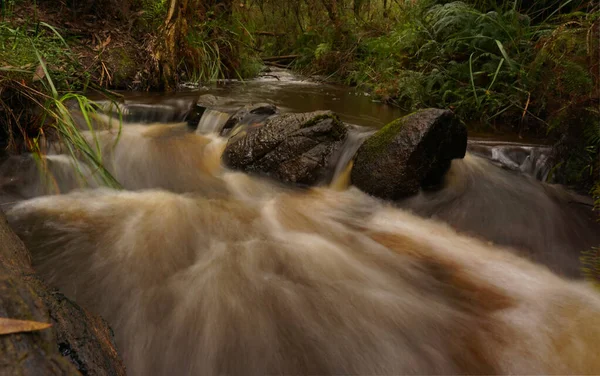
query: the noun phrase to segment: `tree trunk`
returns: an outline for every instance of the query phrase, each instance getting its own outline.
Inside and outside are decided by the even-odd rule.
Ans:
[[[362,4],[364,0],[354,0],[353,3],[353,11],[355,18],[359,19],[360,17],[360,11]]]
[[[300,7],[301,9],[301,3],[300,1],[296,1],[295,4],[294,13],[295,11],[295,17],[301,33],[304,33],[304,29],[301,18],[300,14],[301,12]]]
[[[323,5],[326,9],[329,17],[333,25],[337,28],[340,26],[337,2],[337,0],[321,0],[321,1]]]
[[[185,45],[182,42],[187,30],[187,15],[189,0],[170,0],[167,14],[155,47],[155,58],[158,70],[160,82],[159,83],[160,87],[167,91],[174,90],[179,81],[177,69],[182,53],[185,49]]]
[[[160,86],[167,91],[175,89],[180,80],[180,73],[178,68],[182,62],[189,62],[193,65],[191,49],[187,42],[186,38],[191,27],[205,20],[209,10],[213,11],[213,17],[227,21],[232,16],[232,0],[214,0],[210,1],[194,0],[170,0],[167,15],[158,39],[155,46],[155,58],[160,80]]]

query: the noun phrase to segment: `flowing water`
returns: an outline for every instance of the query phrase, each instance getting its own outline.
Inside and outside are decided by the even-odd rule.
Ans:
[[[228,113],[216,110],[206,109],[202,115],[198,124],[196,132],[202,134],[219,134],[221,129],[225,123],[232,116]]]
[[[199,93],[186,93],[166,98],[130,95],[120,111],[128,120],[121,130],[109,127],[110,117],[98,116],[95,133],[84,131],[85,137],[99,145],[105,166],[125,188],[120,191],[97,187],[96,172],[69,157],[55,144],[40,161],[30,156],[13,157],[0,166],[0,185],[9,223],[29,247],[35,268],[44,279],[78,302],[106,318],[113,327],[119,349],[131,375],[294,374],[489,374],[504,373],[587,374],[599,372],[600,296],[586,284],[565,279],[580,277],[579,252],[600,243],[600,233],[591,213],[589,199],[541,182],[547,174],[546,147],[485,140],[471,141],[466,159],[453,161],[441,190],[425,191],[397,203],[384,203],[348,186],[352,157],[364,139],[377,128],[400,114],[347,89],[295,80],[286,75],[204,91],[228,97],[226,106],[204,111],[194,130],[185,115]],[[353,126],[328,180],[318,188],[300,189],[225,169],[219,161],[227,140],[218,136],[221,125],[248,99],[276,104],[285,111],[329,109],[323,106],[339,102],[339,115]],[[161,110],[140,111],[153,103],[159,102]],[[307,102],[286,100],[306,96]]]
[[[172,94],[124,93],[126,101],[117,108],[107,103],[106,107],[115,117],[119,109],[124,121],[131,123],[145,124],[185,122],[188,110],[193,107],[199,95],[215,95],[220,99],[215,106],[202,114],[200,121],[196,124],[198,133],[204,134],[215,133],[237,109],[250,103],[267,103],[275,105],[283,112],[307,112],[321,110],[331,110],[338,114],[343,121],[354,126],[354,133],[358,133],[354,138],[360,139],[372,129],[377,129],[405,114],[402,110],[374,101],[368,94],[347,87],[315,82],[292,74],[285,70],[272,67],[272,71],[264,73],[257,79],[245,82],[229,81],[213,86]],[[551,169],[549,147],[540,143],[524,142],[515,137],[505,136],[499,141],[498,136],[481,134],[471,134],[469,138],[469,151],[497,163],[502,166],[545,181]],[[347,154],[353,154],[359,145],[348,149]]]

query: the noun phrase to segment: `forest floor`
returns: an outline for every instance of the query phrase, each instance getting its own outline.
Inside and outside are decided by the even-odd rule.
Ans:
[[[100,17],[91,12],[69,8],[60,3],[41,2],[37,4],[22,4],[8,17],[3,20],[14,30],[19,30],[21,34],[33,38],[53,37],[59,35],[66,43],[70,59],[61,59],[57,62],[48,62],[48,69],[52,72],[69,72],[76,70],[74,74],[85,81],[108,89],[144,90],[150,88],[151,65],[153,61],[151,46],[154,36],[150,33],[140,32],[139,28],[135,28],[136,23],[140,22],[141,14],[128,14],[126,18],[109,13]],[[52,26],[55,30],[41,30],[44,24]],[[3,61],[0,49],[0,66],[6,65]],[[42,56],[53,55],[51,51]],[[57,86],[62,86],[60,81]]]

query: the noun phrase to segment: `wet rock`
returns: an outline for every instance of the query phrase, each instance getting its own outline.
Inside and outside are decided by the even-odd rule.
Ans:
[[[0,317],[51,323],[53,327],[35,332],[0,335],[0,374],[5,375],[125,375],[125,369],[115,349],[112,332],[105,321],[78,306],[57,292],[48,288],[35,274],[31,267],[29,254],[20,240],[9,228],[4,216],[0,211]]]
[[[452,159],[464,157],[467,144],[467,129],[449,110],[434,109],[425,109],[398,119],[387,125],[364,142],[357,152],[351,176],[352,183],[365,192],[384,199],[395,200],[417,193],[421,187],[432,188],[439,185],[449,167]]]
[[[204,94],[199,97],[197,103],[196,102],[197,105],[205,108],[217,106],[217,105],[225,100],[225,98],[220,98],[214,95],[210,94]]]
[[[184,120],[191,129],[196,129],[206,109],[206,108],[198,105],[195,105],[191,106]]]
[[[318,182],[325,174],[329,166],[331,156],[344,140],[347,131],[344,125],[335,114],[329,111],[318,111],[309,113],[298,113],[286,114],[268,119],[265,124],[259,127],[254,127],[237,134],[230,139],[223,155],[223,161],[231,168],[270,176],[284,182],[302,185],[312,185]]]
[[[203,94],[197,99],[196,105],[206,108],[216,108],[218,109],[222,107],[228,107],[233,105],[237,102],[235,100],[230,98],[217,96],[210,94]]]
[[[238,125],[250,125],[263,122],[269,117],[278,113],[279,112],[275,105],[266,103],[260,103],[256,104],[250,104],[243,107],[234,113],[224,125],[221,133],[222,137],[227,135]]]

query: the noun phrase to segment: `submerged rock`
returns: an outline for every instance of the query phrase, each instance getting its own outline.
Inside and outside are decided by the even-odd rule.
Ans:
[[[351,176],[352,183],[362,190],[374,196],[390,200],[396,200],[417,193],[421,187],[427,188],[437,186],[448,169],[452,159],[465,157],[467,142],[467,129],[449,110],[434,109],[425,109],[403,117],[387,125],[364,142],[357,152]]]
[[[214,108],[231,105],[235,100],[225,97],[216,96],[211,94],[204,94],[199,96],[196,105],[205,108]]]
[[[316,184],[325,175],[332,154],[341,144],[346,135],[347,130],[344,125],[335,114],[329,111],[318,111],[309,113],[290,113],[268,119],[265,124],[259,127],[250,128],[246,131],[238,133],[230,139],[223,155],[223,161],[231,168],[248,172],[268,175],[284,182],[306,185]]]
[[[234,113],[224,125],[220,135],[224,136],[228,135],[237,125],[249,125],[263,122],[269,117],[278,113],[279,112],[275,105],[266,103],[260,103],[256,104],[249,104],[244,106]]]

